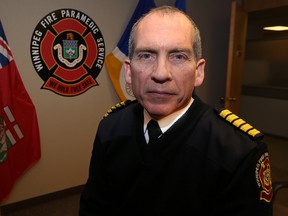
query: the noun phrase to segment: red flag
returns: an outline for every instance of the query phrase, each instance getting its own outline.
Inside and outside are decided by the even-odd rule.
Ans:
[[[0,203],[9,194],[18,178],[33,165],[39,160],[41,155],[39,130],[35,108],[24,86],[14,60],[3,29],[1,21],[0,22]]]

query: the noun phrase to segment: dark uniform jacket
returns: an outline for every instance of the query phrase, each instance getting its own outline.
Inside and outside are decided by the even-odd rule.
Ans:
[[[137,216],[193,215],[250,216],[265,216],[272,215],[272,210],[270,202],[272,196],[269,158],[266,145],[261,140],[249,135],[219,116],[218,112],[202,102],[197,96],[187,112],[152,145],[146,144],[143,132],[143,108],[136,102],[104,118],[99,125],[93,149],[88,180],[81,197],[80,208],[80,216],[116,215]]]

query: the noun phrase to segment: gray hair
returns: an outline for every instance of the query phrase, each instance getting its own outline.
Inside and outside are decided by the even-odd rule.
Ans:
[[[147,13],[142,16],[133,26],[130,34],[128,48],[128,55],[131,60],[134,54],[135,44],[135,33],[137,29],[140,22],[148,15],[154,13],[170,14],[174,14],[179,13],[184,15],[191,23],[194,29],[194,41],[192,41],[193,45],[193,49],[194,55],[196,61],[200,60],[202,57],[202,49],[200,32],[195,22],[185,13],[177,8],[170,6],[160,6],[162,7],[157,7],[151,10]]]

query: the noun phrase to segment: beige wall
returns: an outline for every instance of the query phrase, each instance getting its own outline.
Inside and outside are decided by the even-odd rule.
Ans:
[[[13,54],[24,84],[36,107],[40,129],[42,156],[41,160],[24,175],[18,181],[9,196],[2,205],[8,204],[49,193],[84,184],[87,178],[91,150],[98,124],[106,110],[119,101],[113,89],[105,67],[101,71],[97,79],[99,86],[94,87],[83,94],[75,97],[64,97],[47,90],[39,89],[44,84],[33,67],[30,56],[30,42],[33,31],[39,21],[50,12],[63,8],[73,8],[86,14],[94,20],[99,27],[105,40],[107,54],[113,50],[121,36],[124,29],[133,12],[138,1],[134,0],[51,0],[47,1],[41,0],[0,0],[0,17]],[[187,0],[187,10],[197,22],[201,31],[204,45],[204,55],[207,60],[205,85],[199,89],[198,93],[208,102],[213,105],[224,95],[227,53],[230,17],[230,6],[231,0],[212,1],[208,0],[199,1],[195,0]],[[155,0],[157,5],[166,4],[174,4],[175,0]]]

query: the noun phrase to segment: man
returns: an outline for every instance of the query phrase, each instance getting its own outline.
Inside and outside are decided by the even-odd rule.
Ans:
[[[272,191],[269,158],[266,145],[261,142],[261,133],[227,110],[219,113],[202,102],[193,92],[195,88],[203,84],[205,61],[201,56],[201,43],[199,31],[195,24],[187,15],[173,7],[164,6],[152,10],[135,24],[132,30],[129,42],[129,59],[125,61],[125,75],[127,84],[130,85],[137,100],[104,118],[99,125],[95,141],[91,160],[89,177],[81,197],[80,210],[80,215],[84,216],[97,215],[130,215],[136,216],[143,215],[219,215],[223,216],[240,215],[272,215],[271,203]],[[148,122],[152,119],[156,120],[160,126],[162,132],[154,139],[147,128]]]

